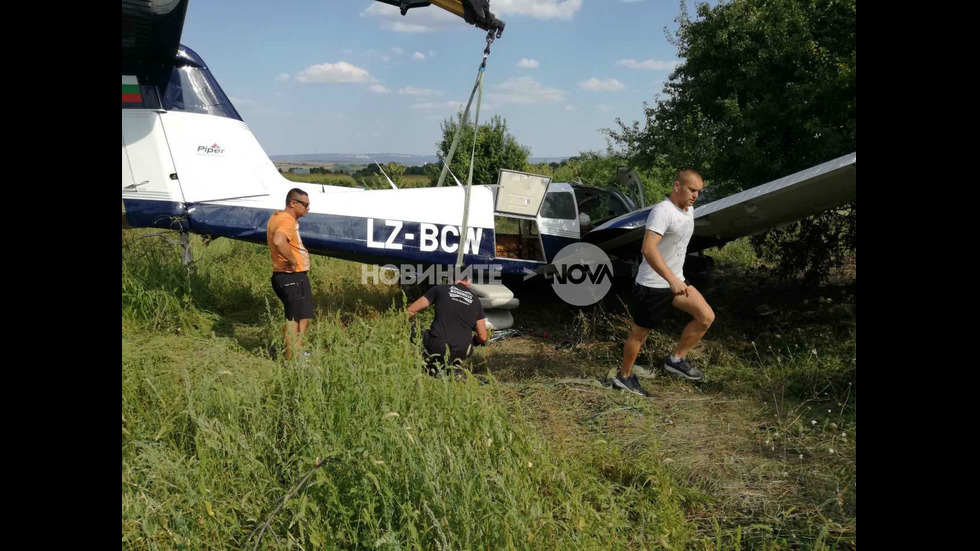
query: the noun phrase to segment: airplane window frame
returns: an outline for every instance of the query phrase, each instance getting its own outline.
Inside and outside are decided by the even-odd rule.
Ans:
[[[182,65],[173,68],[163,96],[163,104],[167,110],[211,115],[234,119],[244,122],[239,114],[211,74],[207,69],[190,65]],[[195,100],[192,104],[188,103],[188,98]]]

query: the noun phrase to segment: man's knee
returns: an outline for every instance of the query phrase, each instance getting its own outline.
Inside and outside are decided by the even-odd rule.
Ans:
[[[707,307],[706,309],[702,309],[698,311],[695,317],[696,320],[707,328],[711,326],[715,319],[715,314],[711,308]]]
[[[647,329],[634,324],[633,328],[628,338],[629,339],[641,343],[645,341],[650,332],[650,329]]]

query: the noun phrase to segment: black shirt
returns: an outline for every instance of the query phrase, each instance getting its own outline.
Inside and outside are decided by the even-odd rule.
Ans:
[[[485,318],[484,310],[478,298],[465,285],[457,283],[452,285],[438,285],[433,287],[424,295],[435,309],[435,317],[429,332],[430,342],[426,345],[433,352],[444,351],[447,344],[453,353],[464,352],[472,341],[472,333],[475,329],[478,320]]]

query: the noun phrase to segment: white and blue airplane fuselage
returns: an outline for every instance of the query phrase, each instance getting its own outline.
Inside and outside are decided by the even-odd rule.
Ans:
[[[266,243],[266,223],[274,211],[283,209],[288,190],[300,187],[310,195],[310,212],[298,222],[305,246],[314,253],[375,264],[455,264],[461,240],[464,246],[464,265],[498,263],[502,272],[518,274],[545,264],[563,247],[581,238],[577,212],[565,212],[561,218],[507,216],[513,223],[523,220],[530,231],[521,238],[539,241],[519,258],[498,257],[495,227],[495,189],[489,186],[472,186],[465,241],[461,239],[465,188],[454,186],[427,188],[372,190],[293,182],[283,178],[195,52],[181,45],[172,74],[164,86],[145,83],[139,75],[123,75],[124,100],[122,112],[122,197],[125,223],[132,227],[165,227],[209,235]],[[569,184],[550,184],[548,194],[569,194],[565,204],[575,205],[574,192]],[[127,84],[138,87],[140,97],[126,99]]]

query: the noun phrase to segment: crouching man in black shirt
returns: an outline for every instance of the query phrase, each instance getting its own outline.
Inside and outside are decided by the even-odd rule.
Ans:
[[[436,285],[408,307],[410,321],[414,319],[417,313],[427,308],[431,305],[435,305],[435,317],[430,329],[423,331],[422,340],[426,355],[426,367],[429,374],[435,376],[438,372],[438,365],[444,365],[458,367],[471,353],[474,345],[484,345],[488,339],[485,314],[481,303],[469,288],[470,282],[466,279],[462,279],[451,285]]]

